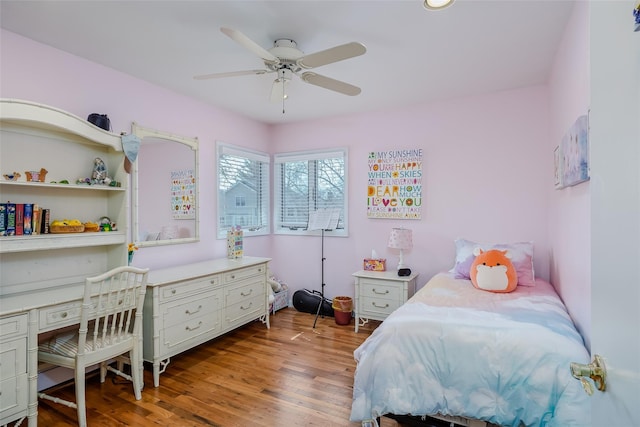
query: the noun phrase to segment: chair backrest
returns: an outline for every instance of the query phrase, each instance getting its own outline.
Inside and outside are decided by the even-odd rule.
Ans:
[[[136,337],[140,334],[142,319],[142,314],[148,274],[149,269],[143,269],[127,266],[121,266],[95,277],[85,278],[85,291],[82,305],[81,318],[78,341],[78,355],[94,351],[117,344],[122,341]]]

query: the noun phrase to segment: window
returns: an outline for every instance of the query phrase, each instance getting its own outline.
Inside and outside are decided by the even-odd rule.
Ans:
[[[276,233],[298,234],[307,233],[306,229],[309,218],[309,213],[319,209],[336,208],[340,210],[340,217],[337,229],[329,232],[334,235],[347,235],[346,224],[347,201],[346,168],[347,153],[345,149],[323,152],[305,152],[278,154],[274,156],[275,170],[275,186],[274,193],[276,200],[274,210],[274,225]]]
[[[218,238],[226,238],[227,231],[232,227],[240,226],[243,230],[245,236],[269,234],[269,172],[270,160],[267,154],[252,151],[218,142],[217,146],[218,172]]]

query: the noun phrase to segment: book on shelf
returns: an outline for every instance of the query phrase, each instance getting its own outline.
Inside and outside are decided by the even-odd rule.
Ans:
[[[49,234],[50,232],[50,209],[46,208],[42,208],[41,219],[41,226],[40,233],[43,234]]]
[[[23,211],[23,235],[33,235],[33,226],[32,222],[33,214],[33,203],[25,203]]]
[[[7,208],[6,203],[0,203],[0,236],[5,236],[7,227],[6,228],[7,218]]]
[[[41,209],[38,204],[34,204],[33,207],[33,213],[32,222],[33,234],[40,234],[41,224]]]
[[[5,203],[6,209],[6,221],[5,236],[12,236],[16,234],[16,203],[7,202]]]
[[[15,235],[23,235],[24,229],[24,204],[22,203],[16,203],[15,206]]]

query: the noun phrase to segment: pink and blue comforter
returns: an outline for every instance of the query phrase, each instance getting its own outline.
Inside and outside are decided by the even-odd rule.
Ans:
[[[475,289],[469,280],[453,279],[449,274],[443,273],[436,276],[405,304],[390,315],[354,353],[358,365],[355,373],[351,421],[369,420],[387,414],[433,415],[438,414],[481,420],[504,426],[585,426],[590,424],[589,396],[584,391],[580,382],[571,375],[570,362],[589,363],[589,355],[563,304],[550,284],[537,279],[535,287],[519,287],[510,294],[496,294]]]

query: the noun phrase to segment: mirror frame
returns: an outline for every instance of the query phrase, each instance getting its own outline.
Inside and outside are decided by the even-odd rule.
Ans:
[[[146,241],[137,241],[140,232],[139,213],[139,181],[138,177],[139,169],[139,159],[133,162],[132,175],[132,237],[138,247],[147,247],[191,243],[200,241],[199,230],[199,208],[200,204],[199,183],[199,141],[197,137],[185,137],[140,126],[136,122],[132,122],[132,134],[140,138],[141,146],[144,138],[152,138],[175,142],[188,146],[194,153],[194,174],[196,179],[195,186],[195,195],[196,199],[194,237],[160,240]]]

